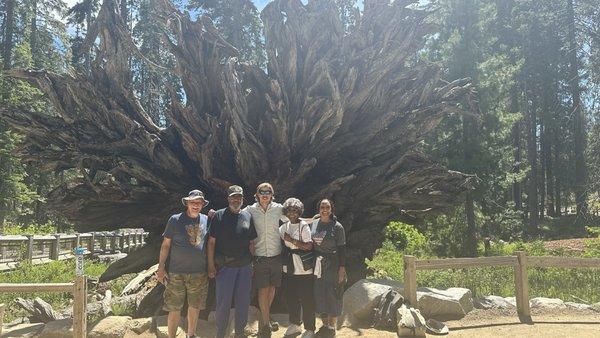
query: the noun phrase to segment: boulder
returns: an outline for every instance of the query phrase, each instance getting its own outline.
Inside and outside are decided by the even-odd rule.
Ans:
[[[539,308],[560,309],[565,309],[566,307],[565,303],[560,299],[554,298],[550,298],[538,297],[530,300],[530,307],[533,308]]]
[[[492,295],[479,298],[474,300],[474,307],[478,309],[503,309],[512,307],[516,307],[503,297]]]
[[[137,319],[134,319],[130,321],[128,325],[129,327],[133,332],[137,334],[141,334],[144,332],[149,331],[152,326],[152,318],[141,318]]]
[[[515,307],[517,306],[516,303],[516,297],[506,297],[504,298],[506,302]]]
[[[358,281],[350,287],[344,292],[342,316],[353,324],[362,321],[370,319],[372,313],[374,308],[378,303],[381,297],[391,290],[393,286],[387,285],[382,283],[382,280],[373,280],[363,279]]]
[[[41,338],[56,338],[73,337],[73,326],[72,319],[63,319],[46,323],[43,329],[40,333],[38,337]]]
[[[120,338],[124,336],[128,328],[132,318],[128,316],[110,316],[102,319],[93,327],[88,334],[88,337],[93,338]]]
[[[473,309],[473,300],[471,292],[469,289],[461,288],[450,288],[446,290],[440,290],[432,288],[419,288],[419,292],[417,293],[418,307],[423,315],[428,318],[443,319],[443,320],[460,319]]]
[[[587,310],[591,309],[591,305],[579,303],[571,302],[564,302],[564,303],[566,307],[578,310]]]

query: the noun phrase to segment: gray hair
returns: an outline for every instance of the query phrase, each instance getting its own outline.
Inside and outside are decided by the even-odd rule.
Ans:
[[[300,211],[300,215],[302,215],[304,211],[304,206],[302,202],[299,199],[295,198],[287,198],[283,204],[283,214],[286,215],[290,209],[294,208],[299,210]]]

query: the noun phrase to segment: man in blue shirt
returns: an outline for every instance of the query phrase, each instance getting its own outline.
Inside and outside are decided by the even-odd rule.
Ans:
[[[209,203],[204,197],[204,193],[199,190],[191,190],[187,197],[182,198],[182,203],[186,208],[185,212],[173,215],[169,219],[163,235],[163,242],[161,246],[157,276],[158,281],[165,284],[164,301],[163,309],[168,312],[168,336],[175,338],[180,319],[180,313],[187,295],[188,307],[187,311],[188,331],[188,337],[195,337],[196,325],[200,310],[205,309],[208,287],[208,280],[205,250],[205,240],[208,233],[207,216],[200,213],[202,209]]]
[[[252,281],[252,257],[254,250],[254,241],[257,237],[256,232],[251,222],[251,215],[241,209],[243,202],[243,188],[234,185],[228,188],[228,207],[217,211],[211,221],[208,245],[208,272],[210,278],[216,278],[216,314],[217,338],[225,338],[232,301],[235,305],[235,337],[245,337],[244,330],[247,323]]]

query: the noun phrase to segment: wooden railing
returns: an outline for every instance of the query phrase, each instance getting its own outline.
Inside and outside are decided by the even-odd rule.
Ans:
[[[13,269],[21,262],[25,261],[35,264],[45,263],[52,260],[61,260],[73,257],[73,249],[77,247],[82,247],[86,248],[85,254],[101,253],[130,252],[140,247],[145,243],[148,233],[141,230],[135,230],[127,232],[98,232],[75,234],[31,235],[0,235],[0,271],[4,271]]]
[[[78,338],[85,338],[87,329],[86,303],[87,285],[86,276],[76,276],[74,282],[70,283],[50,283],[22,284],[0,283],[0,293],[7,292],[65,292],[72,293],[73,297],[73,337]],[[0,304],[0,335],[2,331],[4,304]]]
[[[417,307],[417,295],[416,270],[443,269],[508,266],[514,267],[514,280],[515,286],[517,311],[522,322],[531,322],[531,314],[529,300],[529,287],[527,273],[528,267],[534,267],[579,268],[583,267],[588,268],[600,268],[600,259],[596,258],[546,257],[535,256],[527,257],[524,252],[520,251],[514,256],[482,257],[476,258],[465,258],[431,259],[418,260],[413,256],[406,255],[403,257],[404,263],[404,297],[409,301],[411,305]]]

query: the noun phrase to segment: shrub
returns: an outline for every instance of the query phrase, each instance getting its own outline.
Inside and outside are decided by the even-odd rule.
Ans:
[[[405,254],[420,255],[425,254],[429,251],[427,247],[427,238],[417,230],[414,226],[401,222],[393,221],[388,224],[385,229],[385,238],[399,251],[401,251]]]

